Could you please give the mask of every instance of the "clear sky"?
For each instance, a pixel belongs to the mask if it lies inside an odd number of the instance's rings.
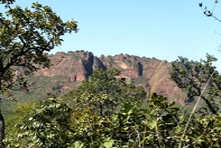
[[[202,11],[198,5],[199,1],[208,6],[208,9],[212,9],[214,5],[214,0],[192,0],[188,1],[184,0],[180,1],[176,0],[122,0],[44,0],[38,0],[39,3],[51,6],[55,12],[65,20],[73,19],[78,21],[80,31],[78,33],[65,36],[63,45],[53,50],[53,53],[60,51],[68,51],[83,50],[93,52],[95,56],[106,55],[113,55],[123,53],[134,55],[150,57],[155,57],[159,59],[165,59],[169,61],[177,59],[177,56],[183,56],[193,60],[198,60],[205,57],[206,53],[209,53],[216,56],[217,58],[221,58],[221,54],[217,50],[221,43],[221,23],[211,18],[204,16]],[[17,0],[17,4],[24,6],[30,6],[32,0]],[[216,6],[214,13],[217,17],[221,17],[221,1]]]

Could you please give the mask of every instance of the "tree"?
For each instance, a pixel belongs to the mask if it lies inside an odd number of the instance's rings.
[[[187,93],[187,97],[190,98],[194,98],[199,97],[203,100],[204,104],[204,105],[200,106],[202,107],[201,111],[204,112],[203,115],[207,115],[209,112],[205,111],[209,109],[210,113],[214,114],[218,114],[220,110],[219,104],[220,100],[221,92],[220,93],[221,87],[221,76],[216,69],[216,67],[212,65],[217,59],[211,55],[207,54],[206,56],[206,60],[201,60],[200,62],[194,61],[189,61],[187,58],[179,57],[179,59],[173,62],[172,63],[172,69],[170,73],[171,77],[172,80],[176,83],[178,87],[182,89]],[[205,105],[207,106],[205,109]]]
[[[82,144],[86,147],[96,147],[101,146],[102,142],[108,141],[108,136],[113,134],[118,136],[119,128],[112,129],[112,124],[110,121],[113,115],[118,112],[123,108],[122,104],[136,102],[136,101],[143,102],[146,98],[146,94],[145,90],[141,87],[126,83],[124,78],[119,78],[120,71],[114,68],[106,70],[98,69],[92,73],[88,80],[83,81],[81,85],[61,97],[66,100],[70,100],[70,102],[74,111],[72,115],[72,127],[75,131],[73,138],[76,141]]]
[[[126,84],[125,80],[124,79],[116,78],[120,75],[120,71],[114,68],[106,70],[99,69],[93,72],[91,76],[90,76],[88,80],[83,81],[81,85],[75,89],[64,95],[63,98],[73,99],[73,105],[78,107],[79,108],[84,108],[84,106],[88,106],[92,107],[93,110],[101,116],[109,116],[118,109],[118,108],[122,102],[125,102],[135,100],[135,99],[142,100],[146,98],[146,94],[144,89],[141,87],[137,87],[134,85],[130,84]]]
[[[117,77],[120,73],[117,69],[103,70],[98,70],[94,71],[94,72],[89,79],[85,81],[77,88],[58,99],[51,98],[38,102],[30,106],[32,106],[30,111],[28,107],[28,113],[23,113],[22,119],[17,123],[18,131],[13,129],[14,133],[9,132],[6,136],[6,142],[7,146],[12,147],[17,145],[22,146],[26,145],[30,146],[49,147],[66,147],[81,144],[83,143],[85,147],[94,147],[101,146],[107,139],[109,135],[113,135],[114,139],[123,138],[124,133],[120,126],[113,128],[112,124],[110,121],[113,115],[124,107],[121,103],[132,104],[138,100],[140,106],[146,97],[146,93],[143,88],[135,86],[131,84],[126,84],[125,81]],[[16,111],[14,117],[9,121],[14,124],[18,117],[20,112]],[[135,105],[129,105],[135,109]],[[137,115],[135,119],[139,119]],[[141,121],[141,117],[137,122]],[[12,128],[8,127],[7,130]],[[118,122],[113,119],[114,122]],[[17,110],[21,108],[20,106]]]
[[[119,95],[112,93],[112,97],[121,98],[118,105],[120,107],[109,115],[99,113],[100,107],[97,103],[100,99],[104,101],[109,97],[102,98],[96,97],[92,92],[102,93],[102,95],[104,90],[96,91],[96,84],[92,89],[88,84],[92,84],[95,80],[89,82],[87,81],[83,82],[85,87],[78,86],[83,90],[73,96],[73,93],[69,93],[61,98],[50,98],[38,101],[33,104],[24,104],[17,106],[15,113],[8,122],[13,123],[17,123],[17,128],[7,127],[8,132],[5,141],[7,147],[75,147],[103,147],[107,148],[118,147],[190,147],[220,147],[221,143],[221,130],[220,126],[221,114],[202,116],[195,115],[188,121],[190,115],[175,104],[175,101],[168,101],[168,98],[162,96],[155,93],[151,94],[148,99],[142,100],[143,93],[141,93],[139,87],[124,87],[128,85],[123,82],[123,86],[115,84],[122,84],[122,82],[117,83],[119,79],[114,79],[110,84],[117,87],[116,90],[121,90]],[[113,78],[113,69],[108,75],[107,71],[95,71],[97,77],[96,82],[100,82],[108,84],[110,79],[106,77]],[[62,98],[73,100],[74,97],[79,98],[78,103],[65,100]],[[87,95],[82,95],[83,92],[87,91]],[[111,90],[105,90],[110,92],[111,94]],[[186,128],[187,123],[189,128]],[[107,107],[106,104],[102,104]],[[96,78],[94,74],[94,79]]]
[[[6,137],[6,141],[7,147],[39,147],[52,148],[54,147],[65,148],[71,145],[72,139],[71,128],[70,130],[71,125],[69,121],[72,111],[68,104],[62,100],[55,98],[48,98],[36,102],[31,104],[32,105],[21,104],[17,106],[15,111],[14,118],[16,118],[10,122],[17,120],[16,126],[16,130],[13,130],[13,134],[10,130]],[[21,107],[26,109],[25,111],[21,110]],[[23,115],[21,115],[21,111],[23,113]],[[12,129],[7,128],[8,130]]]
[[[27,89],[28,87],[27,83],[24,76],[29,74],[37,70],[41,67],[45,68],[50,66],[50,62],[48,58],[46,53],[52,50],[56,46],[60,46],[62,41],[61,36],[65,35],[66,33],[77,32],[77,22],[73,20],[65,22],[48,6],[44,6],[38,3],[32,3],[31,9],[25,8],[23,9],[19,6],[14,6],[13,4],[16,0],[0,0],[0,4],[5,5],[5,12],[0,14],[0,91],[2,95],[5,94],[10,96],[10,90],[19,88],[20,89]],[[4,118],[0,119],[0,144],[2,143],[4,132]]]

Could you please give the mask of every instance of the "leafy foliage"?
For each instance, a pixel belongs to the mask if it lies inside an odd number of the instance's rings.
[[[71,114],[72,109],[64,102],[58,99],[51,98],[47,98],[49,99],[43,100],[32,105],[33,108],[31,109],[29,113],[25,115],[22,122],[18,122],[15,126],[19,129],[17,132],[17,137],[14,137],[14,133],[11,138],[6,139],[6,142],[9,142],[8,146],[11,147],[15,146],[28,147],[67,147],[69,143],[68,143],[70,132],[69,123],[68,121]],[[10,141],[12,140],[13,142]]]
[[[172,63],[171,79],[175,81],[173,82],[176,82],[177,86],[184,90],[187,94],[188,98],[194,98],[199,97],[204,101],[204,105],[201,105],[202,109],[200,110],[203,115],[208,114],[208,110],[209,111],[214,114],[216,114],[219,112],[219,108],[221,84],[221,77],[217,70],[215,69],[217,68],[212,65],[217,59],[216,58],[212,56],[207,54],[206,59],[207,60],[202,60],[199,62],[190,61],[186,58],[180,57],[178,58],[180,59]]]
[[[217,115],[209,114],[206,116],[193,115],[189,122],[190,113],[185,111],[176,105],[174,101],[168,101],[168,99],[155,93],[149,95],[141,89],[130,84],[126,84],[121,79],[115,78],[119,72],[115,68],[108,71],[96,70],[89,80],[84,82],[76,89],[59,98],[49,98],[35,103],[31,105],[22,105],[18,106],[14,116],[7,122],[11,123],[7,129],[7,136],[5,140],[7,147],[66,147],[75,148],[98,147],[102,148],[133,147],[209,147],[220,147],[221,128],[220,127],[221,114],[217,112]],[[96,105],[98,101],[105,101],[111,103],[113,96],[120,100],[118,106],[112,109],[110,114],[100,113],[100,106]],[[115,90],[118,90],[118,93],[113,92],[100,86],[100,84],[107,85]],[[104,108],[110,106],[102,104]],[[16,123],[16,127],[11,126]],[[108,96],[104,92],[109,93]]]
[[[1,59],[0,63],[1,85],[1,90],[3,91],[7,88],[11,88],[14,81],[18,80],[19,83],[22,87],[27,88],[27,85],[23,78],[23,74],[28,74],[33,71],[37,70],[39,65],[45,67],[49,67],[50,65],[49,60],[47,56],[44,52],[49,51],[56,46],[60,45],[62,40],[60,37],[66,33],[70,33],[73,31],[77,31],[77,23],[74,21],[63,22],[61,18],[54,13],[50,7],[42,5],[38,3],[33,3],[31,10],[27,8],[23,9],[21,7],[17,6],[14,8],[9,7],[5,13],[6,15],[0,14],[0,20],[1,24],[0,27],[1,43],[1,50],[0,55]],[[22,71],[16,68],[23,67],[23,73],[19,73]]]
[[[83,81],[81,85],[77,88],[63,96],[63,98],[72,99],[73,99],[73,105],[78,108],[84,108],[84,106],[90,106],[92,110],[101,115],[102,116],[106,116],[106,115],[110,116],[119,106],[121,102],[132,101],[133,99],[137,99],[140,100],[145,99],[145,92],[143,88],[141,87],[135,87],[134,85],[130,84],[126,84],[124,80],[123,79],[119,79],[115,78],[118,77],[120,73],[117,69],[102,70],[100,69],[93,72],[93,73],[88,80]]]
[[[63,40],[61,38],[64,34],[73,32],[73,31],[77,32],[77,22],[73,20],[71,21],[64,22],[50,7],[42,5],[38,3],[32,3],[31,9],[25,8],[23,9],[19,6],[14,6],[13,4],[16,0],[0,0],[0,4],[5,5],[5,11],[0,13],[0,94],[2,99],[8,96],[12,97],[11,90],[23,89],[28,90],[28,85],[25,76],[26,76],[42,67],[44,68],[50,66],[50,61],[47,56],[46,52],[51,51],[55,46],[59,46]],[[4,137],[4,119],[0,111],[0,146],[4,146],[3,145],[2,141]]]

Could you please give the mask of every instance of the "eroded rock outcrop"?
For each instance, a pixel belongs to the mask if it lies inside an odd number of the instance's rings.
[[[137,84],[135,85],[140,85],[152,91],[156,92],[165,96],[179,100],[180,99],[177,94],[181,94],[182,97],[182,91],[178,88],[174,89],[176,87],[174,83],[169,77],[169,72],[170,64],[166,61],[159,60],[155,58],[150,58],[134,56],[126,54],[121,54],[113,56],[106,56],[102,55],[99,57],[94,56],[93,53],[81,50],[76,51],[70,51],[66,53],[63,52],[59,52],[53,55],[49,55],[52,65],[49,69],[42,69],[34,74],[39,76],[42,75],[50,77],[59,76],[64,76],[68,77],[67,81],[70,83],[69,85],[65,84],[60,88],[65,90],[72,89],[77,85],[73,84],[84,80],[89,78],[93,71],[97,69],[103,69],[105,70],[114,67],[121,71],[120,78],[125,78],[127,82],[131,82]]]

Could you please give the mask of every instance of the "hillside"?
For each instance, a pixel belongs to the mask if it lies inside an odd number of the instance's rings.
[[[49,69],[41,69],[35,73],[29,78],[30,90],[29,92],[22,92],[16,93],[17,98],[21,99],[21,101],[29,101],[43,98],[53,94],[58,95],[65,93],[79,85],[82,81],[87,79],[91,75],[94,70],[99,69],[108,69],[113,67],[119,69],[121,72],[120,78],[125,78],[128,83],[132,83],[143,86],[146,90],[150,90],[151,87],[153,91],[168,97],[172,99],[176,99],[177,101],[182,100],[182,91],[176,86],[174,82],[169,79],[169,74],[170,64],[166,61],[162,61],[155,58],[140,57],[126,54],[121,54],[113,56],[106,56],[102,55],[99,57],[94,56],[93,53],[81,50],[82,51],[70,51],[66,53],[62,52],[58,52],[52,55],[49,55],[52,65]]]

